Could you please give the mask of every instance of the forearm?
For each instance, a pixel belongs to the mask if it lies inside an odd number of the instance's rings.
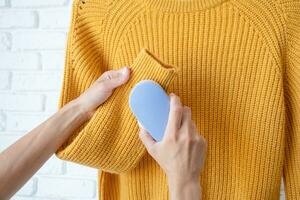
[[[170,200],[182,200],[186,199],[193,200],[200,200],[201,198],[201,189],[200,184],[198,180],[193,180],[182,182],[184,181],[179,181],[173,178],[169,178],[168,183],[169,188]]]
[[[64,107],[41,124],[4,151],[0,155],[0,199],[7,199],[15,193],[54,153],[70,135],[77,128],[87,119],[77,103],[71,102]]]

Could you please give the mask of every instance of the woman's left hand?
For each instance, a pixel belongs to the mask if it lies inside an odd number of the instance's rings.
[[[0,153],[0,199],[8,199],[41,167],[68,138],[72,133],[86,121],[90,119],[98,106],[106,101],[113,92],[114,89],[119,86],[126,83],[130,75],[130,70],[127,66],[118,70],[112,70],[105,72],[83,93],[77,98],[71,101],[65,105],[57,112],[48,119],[32,130],[5,150]]]
[[[84,111],[82,112],[87,114],[89,119],[92,116],[98,106],[105,102],[111,95],[113,93],[114,89],[118,87],[127,82],[130,76],[130,68],[126,67],[122,68],[117,70],[112,70],[104,72],[89,88],[76,99],[75,100],[80,106],[83,110]]]

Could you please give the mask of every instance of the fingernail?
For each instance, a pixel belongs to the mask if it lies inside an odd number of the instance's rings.
[[[124,74],[126,74],[128,70],[128,67],[126,66],[127,67],[123,67],[122,72]]]
[[[170,93],[170,96],[175,96],[175,94],[174,93]]]

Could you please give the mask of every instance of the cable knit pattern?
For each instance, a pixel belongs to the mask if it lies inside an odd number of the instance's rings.
[[[164,200],[169,199],[166,175],[155,161],[146,151],[138,137],[138,125],[128,107],[128,95],[134,84],[143,79],[151,79],[160,83],[168,93],[173,92],[180,96],[182,103],[192,108],[192,118],[196,122],[198,130],[208,141],[208,148],[205,166],[198,181],[202,186],[204,200],[227,199],[241,199],[245,200],[260,199],[279,199],[281,177],[284,177],[286,199],[291,200],[300,199],[300,0],[117,0],[73,0],[72,22],[68,36],[64,76],[59,104],[60,108],[86,90],[104,71],[128,66],[132,67],[132,75],[128,83],[116,89],[112,96],[98,108],[92,119],[84,124],[56,153],[59,158],[89,166],[99,169],[99,195],[101,200],[118,200],[122,199],[139,200]]]

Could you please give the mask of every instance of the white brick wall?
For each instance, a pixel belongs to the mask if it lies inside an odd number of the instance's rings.
[[[49,117],[57,110],[57,105],[63,72],[66,40],[67,33],[69,26],[71,10],[71,1],[61,0],[0,0],[0,152],[4,149]],[[17,200],[80,200],[97,200],[97,171],[86,167],[60,160],[53,155],[49,160],[12,199]]]
[[[8,146],[47,118],[56,111],[64,63],[64,53],[66,41],[66,34],[68,30],[70,19],[70,12],[71,4],[70,0],[0,0],[0,152]],[[60,160],[53,156],[12,199],[17,200],[86,200],[93,200],[97,199],[97,174],[96,170],[85,167]]]

